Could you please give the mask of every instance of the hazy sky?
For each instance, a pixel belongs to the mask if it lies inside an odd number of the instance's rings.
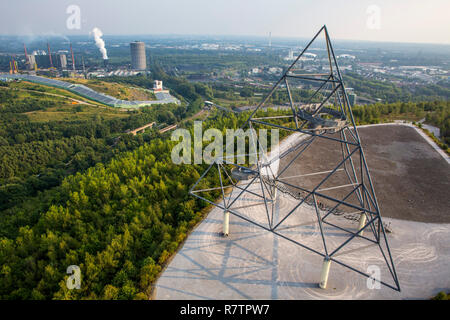
[[[450,0],[254,0],[73,0],[0,0],[0,34],[46,35],[57,34],[88,34],[93,27],[99,27],[105,35],[120,34],[182,34],[227,35],[253,35],[266,36],[271,31],[273,37],[310,37],[325,23],[332,37],[338,39],[410,42],[450,43]],[[81,29],[67,29],[67,21],[70,15],[65,12],[70,4],[80,7]]]

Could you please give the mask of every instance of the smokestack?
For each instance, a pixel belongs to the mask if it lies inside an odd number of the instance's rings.
[[[95,27],[92,31],[96,45],[99,49],[102,54],[103,60],[108,59],[107,51],[105,47],[105,43],[103,39],[101,38],[103,35],[102,31],[99,28]]]
[[[51,68],[53,68],[53,64],[52,59],[51,52],[49,44],[49,42],[47,42],[48,50],[50,65]]]
[[[53,65],[51,52],[49,44],[49,42],[47,42],[48,50],[50,65],[51,68],[53,68]]]
[[[28,56],[26,46],[24,42],[24,46],[25,58],[28,63]]]
[[[84,77],[87,78],[85,66],[84,60],[84,56],[82,56],[82,66]]]
[[[27,51],[25,43],[23,44],[24,46],[25,60],[25,64],[27,67],[27,69],[31,69],[31,64],[29,60]]]
[[[72,59],[72,65],[74,73],[76,71],[75,66],[75,62],[73,50],[71,42],[70,44],[70,48]]]

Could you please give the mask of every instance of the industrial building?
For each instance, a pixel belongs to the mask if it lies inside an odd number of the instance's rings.
[[[57,53],[59,54],[55,54],[47,55],[49,54],[41,55],[35,55],[35,61],[38,67],[41,68],[46,69],[52,67],[59,69],[66,69],[67,67],[67,58],[65,54],[61,54]]]
[[[54,58],[52,57],[55,64],[54,66],[59,69],[66,69],[67,67],[67,58],[65,54],[56,54]]]
[[[137,41],[133,41],[135,42],[130,43],[131,57],[131,68],[134,70],[145,70],[147,69],[146,62],[146,56],[145,45],[143,42]]]
[[[29,70],[33,70],[35,68],[36,62],[35,55],[26,55],[26,61],[27,69]]]
[[[49,55],[45,54],[38,54],[40,55],[35,55],[35,61],[39,69],[40,68],[50,68],[50,62]]]

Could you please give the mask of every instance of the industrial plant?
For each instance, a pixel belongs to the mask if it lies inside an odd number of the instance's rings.
[[[115,65],[110,65],[105,42],[102,38],[103,34],[98,28],[94,28],[92,32],[96,46],[100,51],[102,62],[93,64],[92,59],[86,64],[86,54],[78,48],[74,49],[74,45],[70,41],[68,50],[63,50],[53,51],[49,42],[47,41],[45,49],[37,49],[29,53],[27,49],[27,45],[23,43],[24,56],[16,55],[11,55],[9,63],[9,74],[18,74],[39,75],[55,77],[73,77],[84,78],[114,76],[127,77],[149,72],[147,67],[146,46],[144,42],[136,41],[129,43],[130,51],[129,64]]]

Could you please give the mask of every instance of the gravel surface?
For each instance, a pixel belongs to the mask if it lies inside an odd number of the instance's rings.
[[[382,216],[413,221],[440,223],[450,223],[450,166],[414,128],[406,125],[361,126],[358,130],[374,185]],[[323,179],[324,175],[297,178],[288,178],[308,173],[331,170],[342,158],[339,144],[333,141],[323,139],[317,140],[307,149],[281,177],[287,178],[285,181],[311,189]],[[349,181],[344,171],[340,171],[328,182],[321,187],[324,188],[348,184]],[[323,192],[331,196],[342,199],[351,189],[346,188]],[[292,154],[280,161],[280,169],[284,167],[296,154]],[[355,155],[355,167],[359,169],[359,156]],[[341,207],[345,211],[355,210],[349,208]],[[325,204],[331,204],[322,199]]]

